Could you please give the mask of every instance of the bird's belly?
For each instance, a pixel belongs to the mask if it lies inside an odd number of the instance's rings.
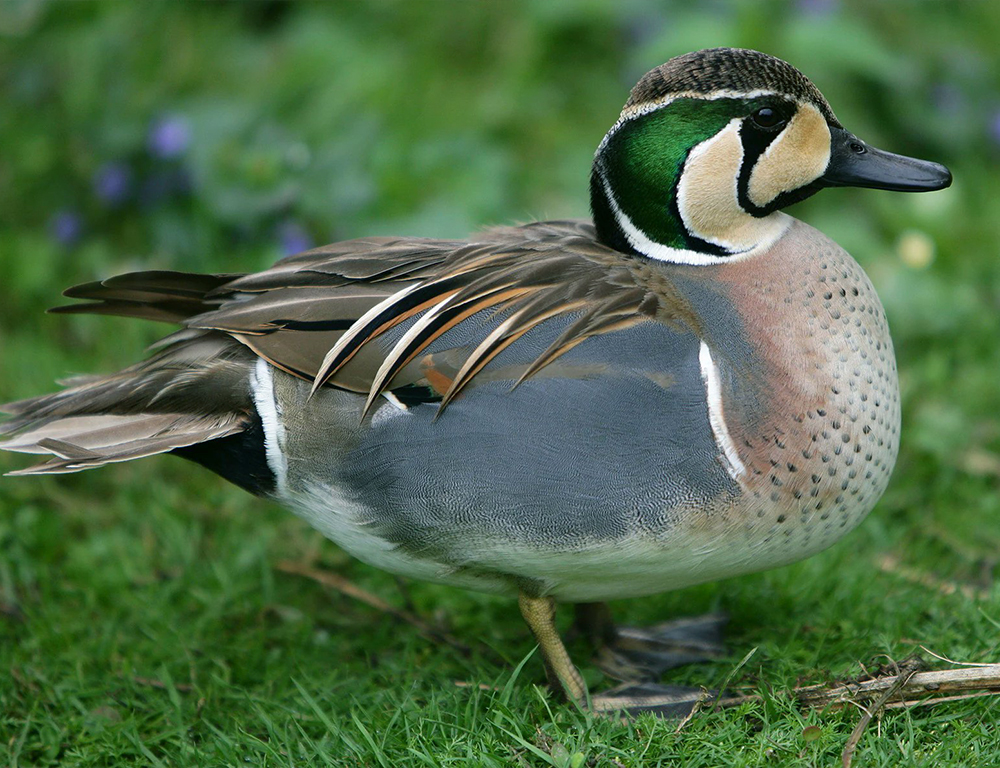
[[[495,529],[463,530],[461,550],[447,547],[412,548],[389,540],[376,526],[381,512],[358,502],[333,484],[313,483],[287,493],[281,501],[357,559],[381,569],[404,576],[479,591],[512,594],[525,587],[567,602],[592,602],[648,595],[775,567],[798,561],[830,546],[864,520],[878,496],[852,506],[837,518],[781,514],[781,504],[763,503],[750,492],[721,498],[665,523],[660,531],[650,527],[620,536],[581,538],[561,547],[545,537],[522,530],[511,536],[498,535]]]

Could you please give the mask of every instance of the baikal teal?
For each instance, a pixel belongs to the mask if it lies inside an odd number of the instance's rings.
[[[659,685],[664,669],[718,655],[723,617],[709,616],[641,629],[614,626],[604,601],[646,595],[793,562],[832,545],[867,516],[889,482],[899,444],[899,394],[892,343],[879,298],[858,263],[825,235],[782,212],[784,207],[827,186],[849,185],[908,191],[940,190],[951,182],[947,168],[875,149],[843,129],[817,88],[793,66],[756,51],[712,48],[672,59],[641,78],[595,159],[591,183],[594,221],[546,221],[489,230],[464,240],[375,237],[336,243],[293,256],[260,273],[206,275],[159,271],[122,275],[70,288],[65,296],[82,301],[55,310],[128,316],[178,325],[147,358],[117,373],[73,378],[59,392],[8,404],[1,448],[39,456],[42,463],[11,474],[69,473],[166,452],[200,463],[249,491],[285,504],[352,555],[396,574],[514,596],[539,644],[552,687],[574,703],[602,712],[680,714],[690,710],[701,691]],[[556,602],[576,603],[578,626],[596,647],[601,666],[624,685],[592,697],[554,628]]]

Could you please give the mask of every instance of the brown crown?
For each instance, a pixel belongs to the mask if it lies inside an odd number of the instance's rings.
[[[787,95],[797,100],[812,103],[833,126],[841,127],[826,99],[811,81],[796,68],[782,60],[754,50],[730,48],[712,48],[698,51],[675,57],[645,74],[633,88],[625,108],[657,100],[677,92],[709,93],[720,90],[743,92],[767,90]]]

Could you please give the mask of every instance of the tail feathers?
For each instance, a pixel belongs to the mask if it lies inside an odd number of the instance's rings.
[[[245,430],[254,414],[248,375],[256,357],[239,343],[220,334],[203,334],[173,344],[146,361],[109,376],[86,376],[69,380],[67,389],[56,393],[0,405],[0,410],[14,417],[0,424],[0,450],[48,456],[48,461],[10,474],[67,473],[161,453],[232,435]]]
[[[87,415],[158,413],[225,413],[233,410],[248,411],[251,405],[248,382],[250,369],[257,359],[247,348],[227,336],[201,331],[198,335],[172,344],[146,360],[111,375],[87,375],[69,378],[62,383],[68,387],[62,391],[0,405],[0,411],[14,416],[12,420],[0,424],[0,436],[56,418]]]
[[[45,443],[54,441],[62,443],[70,440],[78,449],[90,451],[121,442],[122,436],[130,432],[156,434],[169,430],[179,420],[176,414],[144,414],[128,415],[106,414],[102,415],[70,416],[24,429],[3,443],[3,449],[16,452],[41,454],[57,452],[49,450]]]
[[[29,468],[12,471],[10,475],[56,474],[71,473],[166,452],[238,433],[245,428],[247,419],[234,414],[212,417],[193,417],[181,414],[137,414],[133,416],[89,416],[60,419],[18,434],[12,439],[0,444],[0,448],[11,451],[51,456],[48,460]]]
[[[247,417],[236,414],[194,416],[187,414],[161,414],[139,413],[130,415],[112,414],[73,416],[59,418],[23,429],[0,444],[2,449],[21,453],[53,456],[40,465],[9,473],[15,475],[75,472],[108,464],[147,456],[238,433],[246,426]]]

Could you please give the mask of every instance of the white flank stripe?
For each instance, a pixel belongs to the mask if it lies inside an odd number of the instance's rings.
[[[283,452],[285,433],[274,391],[272,370],[266,360],[259,358],[255,367],[251,372],[250,383],[252,396],[263,426],[267,464],[274,474],[277,496],[285,496],[287,477],[287,460]]]
[[[703,380],[705,381],[709,420],[717,444],[722,451],[728,473],[736,481],[747,473],[746,466],[742,462],[726,425],[718,371],[713,361],[710,349],[705,342],[701,341],[700,346],[699,359]]]

